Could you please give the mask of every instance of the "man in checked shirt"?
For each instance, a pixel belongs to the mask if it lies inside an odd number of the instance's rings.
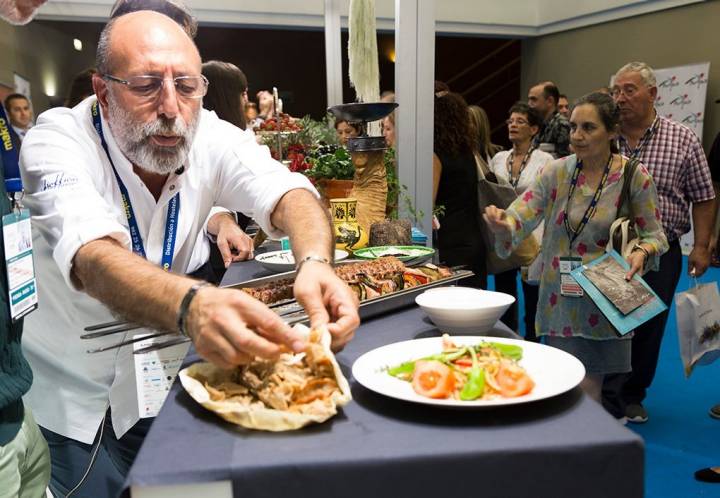
[[[612,94],[621,113],[620,122],[621,127],[618,143],[621,155],[636,157],[649,169],[658,190],[660,217],[671,249],[661,257],[659,271],[646,274],[644,278],[661,299],[670,307],[682,269],[682,256],[679,238],[690,230],[690,213],[694,229],[694,246],[688,260],[688,273],[698,277],[706,271],[710,262],[709,246],[713,221],[714,193],[709,168],[699,139],[689,128],[659,115],[654,106],[657,93],[656,80],[653,69],[643,62],[631,62],[619,69],[612,80]],[[632,373],[606,376],[602,399],[606,408],[618,417],[626,416],[629,422],[642,423],[647,421],[648,415],[642,403],[654,377],[661,343],[668,315],[668,310],[636,329],[632,342]]]

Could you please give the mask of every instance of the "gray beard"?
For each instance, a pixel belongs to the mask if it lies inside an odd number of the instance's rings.
[[[116,103],[111,93],[108,91],[108,121],[114,137],[120,150],[132,164],[146,171],[157,174],[166,175],[182,167],[186,162],[198,125],[200,112],[196,113],[188,125],[180,116],[172,120],[162,117],[148,123],[140,123],[134,122],[131,114]],[[174,135],[181,137],[177,145],[173,147],[163,147],[154,145],[150,137],[158,134]]]

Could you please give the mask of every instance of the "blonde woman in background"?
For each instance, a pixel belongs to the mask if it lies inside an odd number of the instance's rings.
[[[491,158],[496,154],[502,150],[502,147],[491,142],[491,127],[486,112],[480,107],[475,105],[468,106],[470,122],[470,127],[473,143],[476,147],[480,158],[484,162],[485,166],[489,165]]]
[[[394,148],[395,144],[395,111],[392,112],[382,120],[382,132],[385,139],[388,147]]]

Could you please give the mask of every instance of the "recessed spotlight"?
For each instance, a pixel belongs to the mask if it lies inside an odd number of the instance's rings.
[[[73,41],[73,45],[76,51],[82,51],[82,41],[76,38]]]

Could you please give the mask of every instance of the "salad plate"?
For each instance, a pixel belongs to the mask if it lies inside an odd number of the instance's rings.
[[[375,259],[387,256],[393,256],[401,261],[406,262],[412,260],[416,263],[429,259],[433,256],[435,250],[429,247],[412,245],[408,246],[396,245],[390,246],[383,246],[367,247],[353,251],[354,257],[362,259]]]
[[[442,337],[423,338],[399,342],[379,347],[364,354],[355,361],[352,367],[353,378],[364,387],[377,393],[400,400],[422,404],[458,408],[478,408],[520,404],[550,398],[571,390],[581,382],[585,376],[585,368],[577,358],[561,350],[541,344],[519,340],[494,337],[470,336],[452,336],[451,340],[458,346],[473,346],[485,342],[515,345],[522,348],[522,359],[518,362],[536,384],[530,393],[516,397],[466,401],[458,399],[435,399],[423,396],[415,392],[410,382],[390,375],[389,369],[410,361],[414,361],[442,352]]]
[[[273,272],[286,272],[295,270],[295,260],[291,250],[278,250],[255,255],[255,260],[261,264],[264,268]],[[348,252],[342,250],[336,249],[334,258],[336,262],[346,259],[348,256]]]

